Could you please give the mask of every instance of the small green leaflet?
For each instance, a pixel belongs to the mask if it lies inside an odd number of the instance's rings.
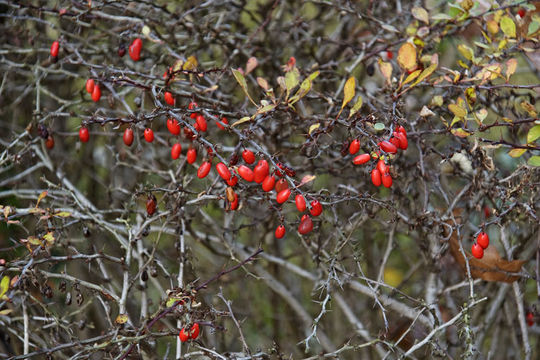
[[[244,92],[251,102],[255,105],[257,104],[253,101],[253,100],[249,94],[247,84],[245,78],[241,72],[235,69],[232,69],[233,74],[235,78],[242,88]]]

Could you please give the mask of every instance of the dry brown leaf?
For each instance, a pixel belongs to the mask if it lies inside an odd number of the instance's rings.
[[[520,276],[512,275],[510,273],[517,273],[521,271],[521,267],[526,262],[522,260],[515,260],[509,261],[502,258],[495,247],[491,244],[485,251],[482,259],[477,259],[472,256],[471,253],[464,248],[466,254],[469,262],[472,278],[476,279],[478,278],[487,281],[497,281],[510,283],[520,279]],[[464,271],[466,271],[465,259],[460,250],[459,241],[455,232],[450,236],[450,247],[451,253]]]

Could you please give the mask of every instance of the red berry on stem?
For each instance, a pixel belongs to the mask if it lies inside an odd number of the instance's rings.
[[[192,339],[196,339],[198,337],[200,330],[199,325],[198,323],[194,323],[190,330],[190,338]]]
[[[306,203],[305,199],[301,194],[297,194],[295,198],[295,203],[298,211],[301,212],[305,211],[306,209]]]
[[[393,57],[393,52],[391,51],[387,51],[386,53],[388,61],[389,59],[390,61]]]
[[[207,122],[203,115],[198,114],[196,118],[196,126],[197,124],[200,130],[200,131],[205,132],[207,131]]]
[[[486,233],[482,231],[480,234],[478,234],[476,241],[478,245],[479,245],[484,249],[486,249],[489,245],[489,237]]]
[[[167,91],[164,94],[164,99],[167,104],[171,106],[173,106],[175,104],[175,100],[174,96],[171,92]]]
[[[398,148],[400,147],[400,145],[399,140],[395,137],[394,136],[389,139],[389,140],[392,144]]]
[[[204,161],[200,166],[198,170],[197,175],[199,178],[203,178],[207,176],[211,169],[211,163],[208,161]]]
[[[87,93],[92,94],[95,85],[95,81],[92,79],[87,79],[86,84],[86,89]]]
[[[280,225],[276,228],[275,233],[275,237],[278,239],[280,239],[284,237],[286,230],[284,226],[282,225]]]
[[[405,130],[403,126],[402,127],[401,125],[397,127],[397,131],[403,133],[406,137],[407,135],[406,130]]]
[[[229,186],[234,187],[238,182],[238,177],[235,175],[233,175],[230,179],[226,181]]]
[[[80,141],[85,143],[89,141],[89,132],[88,128],[83,126],[79,130],[79,135]]]
[[[371,179],[373,184],[378,187],[379,186],[382,184],[382,179],[380,171],[376,168],[372,170],[371,175]]]
[[[384,172],[382,176],[382,183],[384,187],[389,188],[392,186],[393,180],[391,176],[388,172]]]
[[[397,145],[400,149],[405,150],[408,148],[408,142],[407,138],[405,134],[401,132],[393,132],[394,136],[398,141],[398,145]]]
[[[178,159],[181,153],[182,148],[180,143],[176,143],[172,146],[171,153],[171,158],[175,160],[176,159]]]
[[[51,56],[53,57],[57,57],[59,52],[59,47],[60,45],[58,41],[54,41],[51,46],[50,51]]]
[[[157,206],[157,201],[154,195],[149,195],[147,199],[146,206],[147,213],[150,217],[151,216],[155,213]]]
[[[390,142],[385,140],[380,143],[380,148],[385,152],[394,154],[397,153],[397,147],[393,144]]]
[[[385,160],[379,159],[377,163],[377,169],[379,170],[380,174],[385,174],[388,170],[386,165],[384,161]]]
[[[254,174],[252,170],[248,167],[244,165],[240,165],[238,168],[238,174],[245,180],[249,182],[252,182],[254,179]]]
[[[129,146],[133,143],[134,137],[133,130],[129,127],[125,129],[123,136],[123,140],[125,144],[125,145]]]
[[[55,143],[54,139],[50,133],[45,142],[46,147],[49,149],[53,149],[55,144]]]
[[[221,123],[218,121],[216,121],[217,126],[222,130],[223,130],[226,128],[220,123],[229,124],[229,122],[227,118],[226,117],[222,117],[221,122]]]
[[[479,244],[475,243],[472,246],[471,250],[472,254],[475,258],[480,259],[482,258],[484,254],[484,250]]]
[[[349,153],[352,155],[356,154],[360,149],[360,141],[357,139],[355,139],[350,143],[349,148]]]
[[[234,200],[235,201],[231,202],[230,206],[230,210],[236,210],[238,208],[239,202],[239,198],[237,194],[235,192],[234,196]]]
[[[278,193],[286,189],[288,189],[288,185],[286,180],[282,178],[276,182],[275,187],[276,192],[278,192]]]
[[[263,180],[262,184],[262,188],[265,192],[269,192],[270,191],[274,188],[276,181],[275,177],[273,176],[268,176]]]
[[[132,59],[132,60],[137,61],[140,59],[140,54],[142,47],[142,41],[140,38],[136,38],[129,47],[129,54]]]
[[[150,143],[153,142],[154,138],[154,134],[152,129],[148,128],[147,127],[144,131],[144,137],[146,141]]]
[[[254,180],[256,183],[260,183],[268,176],[269,172],[269,166],[266,160],[259,160],[258,164],[257,165],[254,169]]]
[[[522,18],[524,18],[526,14],[526,13],[525,9],[521,8],[518,11],[518,15]]]
[[[92,99],[94,102],[98,102],[100,99],[101,95],[101,91],[99,85],[100,84],[95,84],[93,88],[93,90],[91,95]]]
[[[167,120],[167,128],[172,135],[179,135],[181,130],[181,128],[177,120],[175,119],[170,118],[168,119]]]
[[[370,161],[371,157],[370,154],[360,154],[362,155],[357,155],[353,160],[353,164],[358,165],[360,165]]]
[[[318,200],[314,200],[310,203],[311,207],[310,212],[313,216],[319,216],[322,212],[323,210],[322,205]]]
[[[187,161],[189,164],[193,164],[196,160],[197,154],[196,149],[195,149],[192,147],[191,146],[188,150],[186,155]]]
[[[184,328],[183,327],[180,331],[179,336],[179,340],[180,338],[181,342],[185,342],[189,339],[189,335],[186,332]]]
[[[526,319],[528,327],[529,326],[533,326],[535,322],[534,319],[534,314],[530,311],[528,311],[526,315]]]
[[[287,201],[289,198],[291,194],[291,193],[290,189],[285,189],[276,194],[276,201],[280,204],[281,204]]]
[[[255,156],[253,152],[247,149],[245,149],[242,153],[242,157],[246,163],[251,164],[255,162]]]
[[[298,228],[298,232],[303,235],[307,234],[313,230],[313,223],[310,217],[306,215],[302,218]]]
[[[228,180],[231,178],[231,174],[228,168],[224,163],[221,162],[216,165],[216,169],[218,173],[223,179],[227,181]]]

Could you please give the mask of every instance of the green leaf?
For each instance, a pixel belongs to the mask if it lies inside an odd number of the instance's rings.
[[[319,71],[315,71],[315,72],[311,74],[303,81],[295,95],[291,97],[289,102],[291,105],[298,101],[303,97],[311,90],[313,81],[320,73]]]
[[[245,78],[241,72],[235,69],[232,69],[233,74],[235,78],[242,88],[244,92],[248,98],[252,103],[256,105],[256,104],[253,100],[249,94],[247,84]]]
[[[341,108],[342,109],[352,100],[355,94],[355,78],[351,76],[346,82],[344,88],[344,96]]]
[[[500,26],[505,35],[511,38],[517,37],[516,36],[516,26],[513,20],[508,16],[503,16],[500,21]]]
[[[286,73],[285,78],[285,84],[287,93],[287,97],[288,99],[291,90],[298,85],[300,76],[299,70],[295,67],[290,71]]]
[[[382,123],[378,122],[374,124],[374,129],[377,131],[381,131],[385,129],[385,125]]]
[[[442,13],[438,13],[440,14],[436,14],[431,17],[433,21],[434,20],[452,20],[453,18],[449,15]]]
[[[247,116],[245,117],[244,117],[240,119],[231,125],[233,127],[246,122],[250,121],[253,118],[248,116]]]
[[[466,109],[463,108],[456,104],[450,104],[449,106],[448,104],[448,109],[457,117],[463,118],[464,117],[468,114],[467,113]]]
[[[540,125],[534,125],[529,131],[527,135],[527,143],[531,143],[533,142],[540,137]]]
[[[530,36],[536,33],[540,28],[540,22],[537,20],[535,19],[531,21],[528,27],[527,35]]]
[[[9,276],[4,276],[1,281],[0,284],[0,298],[8,291],[9,287],[10,280]]]
[[[538,167],[540,166],[540,156],[533,156],[529,158],[527,162],[529,164],[527,165]]]
[[[461,54],[464,57],[468,60],[470,60],[472,59],[474,55],[474,51],[468,46],[463,44],[459,44],[457,48],[458,50]]]
[[[432,74],[436,69],[437,68],[437,64],[433,64],[428,67],[429,68],[424,69],[417,79],[416,80],[410,87],[414,87],[415,86],[422,81]]]
[[[270,104],[268,105],[263,106],[259,108],[258,107],[257,114],[262,114],[270,111],[274,109],[277,105],[275,104]]]
[[[70,217],[72,213],[64,211],[61,211],[56,213],[55,212],[54,216],[61,217]]]
[[[526,151],[526,149],[513,149],[509,151],[508,155],[514,158],[517,158],[523,155]]]
[[[361,96],[359,95],[357,100],[355,104],[353,106],[350,111],[349,116],[348,118],[352,117],[361,107],[363,103],[363,100]]]

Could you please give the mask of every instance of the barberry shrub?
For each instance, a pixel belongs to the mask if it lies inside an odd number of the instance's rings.
[[[391,358],[538,358],[538,264],[540,132],[538,97],[538,40],[540,20],[534,4],[526,1],[246,1],[242,2],[60,1],[1,2],[0,111],[0,358],[103,358],[199,358],[324,358],[364,359]]]

